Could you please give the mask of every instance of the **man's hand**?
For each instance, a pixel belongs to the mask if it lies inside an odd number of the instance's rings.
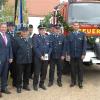
[[[65,57],[63,56],[61,56],[61,60],[64,60]]]
[[[41,56],[41,60],[44,60],[44,58],[45,57]]]
[[[85,55],[82,55],[81,57],[82,61],[85,57]]]
[[[69,55],[67,57],[66,55],[66,60],[69,61],[71,60],[69,59],[71,59]]]
[[[13,61],[13,59],[9,59],[9,63],[12,63]]]

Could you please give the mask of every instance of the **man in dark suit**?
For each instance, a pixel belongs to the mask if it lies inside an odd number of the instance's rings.
[[[84,59],[86,52],[86,48],[87,46],[85,33],[79,31],[79,23],[76,22],[72,24],[74,31],[70,33],[69,34],[69,35],[67,39],[67,45],[66,43],[67,47],[67,51],[68,59],[70,60],[71,68],[71,82],[70,87],[72,87],[76,85],[77,78],[78,80],[78,84],[79,88],[81,88],[84,86],[82,85],[83,79],[83,73],[82,60]]]
[[[8,66],[10,62],[11,64],[13,59],[11,58],[13,58],[12,51],[11,42],[9,37],[6,33],[7,29],[7,27],[6,23],[1,23],[0,26],[0,70],[1,84],[1,90],[0,94],[2,92],[8,94],[10,94],[10,91],[8,91],[7,86],[7,80]]]
[[[21,35],[15,38],[16,53],[15,57],[16,55],[16,62],[17,68],[16,66],[17,79],[16,81],[17,93],[21,93],[22,85],[23,83],[23,89],[28,90],[26,91],[30,91],[29,84],[29,79],[30,71],[32,60],[32,40],[29,36],[28,29],[27,27],[22,27],[21,30]]]

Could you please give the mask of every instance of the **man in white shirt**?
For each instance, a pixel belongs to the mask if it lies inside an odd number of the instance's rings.
[[[6,33],[7,29],[7,27],[6,23],[1,23],[0,26],[0,75],[1,81],[0,90],[1,88],[0,92],[0,96],[2,96],[1,92],[8,94],[10,94],[10,93],[7,88],[7,78],[8,68],[9,62],[10,64],[13,60],[12,57],[13,59],[12,51],[11,42],[9,37]]]

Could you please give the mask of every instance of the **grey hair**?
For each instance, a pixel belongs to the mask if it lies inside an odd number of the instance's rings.
[[[0,22],[0,27],[3,25],[7,25],[7,23],[6,22],[2,22],[1,24]]]

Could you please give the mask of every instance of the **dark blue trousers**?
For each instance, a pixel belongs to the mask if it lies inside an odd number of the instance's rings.
[[[83,81],[83,67],[81,58],[71,58],[71,63],[70,61],[71,65],[71,81],[72,83],[76,83],[77,80],[79,82],[77,83],[82,83]]]
[[[33,85],[37,85],[39,83],[40,84],[44,84],[44,82],[46,78],[47,71],[48,65],[48,61],[43,61],[39,58],[35,57],[34,60],[35,64],[34,69],[34,74]],[[39,80],[39,76],[40,78],[40,83]]]
[[[50,64],[49,77],[49,82],[53,82],[54,78],[55,68],[55,64],[57,67],[57,73],[58,79],[56,80],[61,81],[62,73],[62,67],[63,69],[62,65],[63,67],[62,62],[64,62],[60,59],[52,59],[50,60]]]
[[[3,90],[7,87],[7,80],[8,68],[8,64],[9,66],[8,61],[3,61],[5,62],[0,62],[0,72],[1,82],[0,89]]]

